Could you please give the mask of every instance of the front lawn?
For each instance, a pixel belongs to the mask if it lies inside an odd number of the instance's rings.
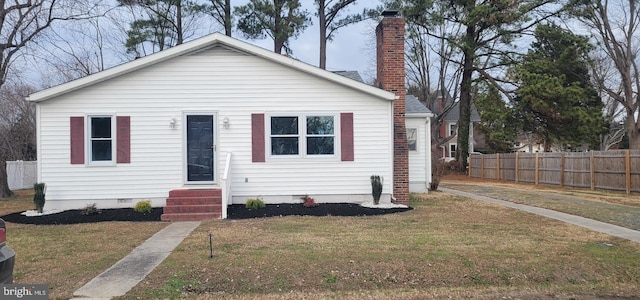
[[[425,195],[413,195],[412,204],[414,210],[390,215],[363,217],[308,217],[296,216],[241,220],[218,220],[203,222],[153,273],[121,299],[167,299],[180,298],[211,299],[222,298],[253,299],[257,298],[286,299],[381,299],[465,298],[488,299],[504,298],[535,299],[601,298],[640,296],[640,245],[635,243],[530,214],[498,206],[438,192]],[[209,258],[209,233],[213,236],[214,258]]]
[[[169,224],[165,222],[109,222],[68,225],[28,225],[11,223],[7,222],[7,243],[16,253],[16,262],[14,270],[14,284],[47,284],[50,289],[49,299],[71,299],[73,292],[114,264],[151,236]],[[33,192],[28,190],[17,191],[12,198],[0,201],[0,216],[32,209],[35,207],[32,200]]]

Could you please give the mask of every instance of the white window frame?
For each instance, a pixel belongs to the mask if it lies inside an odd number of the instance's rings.
[[[410,127],[407,128],[407,142],[409,145],[409,130],[411,130],[415,131],[415,149],[413,149],[413,150],[409,148],[409,151],[414,152],[419,152],[419,132],[418,128]]]
[[[85,144],[86,154],[86,162],[91,166],[109,166],[116,165],[117,145],[116,143],[117,139],[116,114],[90,114],[85,116],[85,130],[86,140]],[[92,130],[91,120],[94,118],[110,118],[111,132],[111,160],[93,161],[93,144],[94,138],[92,136],[91,128]],[[96,140],[108,140],[106,139],[94,139]]]
[[[266,115],[265,121],[265,125],[267,132],[265,135],[266,141],[265,145],[266,149],[265,150],[269,158],[278,159],[307,158],[311,158],[315,159],[320,158],[329,158],[334,159],[340,157],[340,122],[339,113],[331,113],[319,112],[317,113],[273,113]],[[298,155],[276,155],[272,154],[272,137],[294,137],[291,135],[271,135],[271,119],[275,117],[298,117],[298,133],[296,136],[298,139]],[[307,117],[321,117],[323,116],[328,116],[333,117],[334,125],[334,133],[331,135],[308,135],[307,130]],[[334,141],[334,154],[307,154],[307,137],[333,137]]]
[[[304,128],[304,155],[314,157],[332,157],[336,155],[337,149],[336,145],[338,144],[337,139],[338,135],[336,131],[338,130],[337,123],[338,117],[334,114],[309,114],[304,116],[304,122],[303,120]],[[307,119],[310,117],[333,117],[333,134],[310,134],[306,131],[308,130],[307,125]],[[316,137],[318,138],[329,137],[333,138],[333,153],[329,154],[308,154],[308,150],[307,139],[311,137]]]
[[[450,143],[448,147],[449,149],[448,153],[448,157],[453,158],[455,158],[455,155],[452,155],[452,152],[455,153],[457,152],[457,143]],[[456,148],[452,151],[452,147]]]
[[[449,123],[448,126],[448,136],[455,136],[457,134],[457,130],[456,127],[457,123]]]

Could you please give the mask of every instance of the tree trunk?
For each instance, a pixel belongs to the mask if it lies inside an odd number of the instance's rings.
[[[275,1],[274,6],[275,4],[274,20],[274,28],[273,32],[274,44],[274,52],[282,55],[282,49],[284,45],[285,41],[283,41],[283,36],[285,36],[281,27],[281,23],[283,3]]]
[[[182,1],[177,1],[176,4],[176,23],[177,29],[176,27],[177,33],[177,45],[183,44],[184,40],[183,34],[182,13]]]
[[[319,68],[326,69],[326,49],[327,43],[326,32],[327,28],[325,10],[325,0],[318,0],[318,16],[320,31],[320,51],[319,64]]]
[[[436,191],[438,188],[443,175],[444,175],[444,161],[440,159],[440,155],[437,155],[440,147],[438,139],[440,127],[439,122],[436,121],[436,118],[433,118],[431,123],[431,128],[427,129],[431,131],[431,139],[430,143],[431,145],[430,149],[431,153],[431,173],[432,177],[429,186],[429,191]]]
[[[472,50],[465,49],[464,52],[463,69],[460,92],[459,109],[459,119],[457,125],[457,145],[456,158],[458,166],[460,170],[466,170],[467,164],[467,158],[469,154],[470,119],[471,103],[471,87],[473,68],[473,54]]]
[[[640,130],[639,128],[640,124],[636,121],[633,110],[627,110],[627,123],[626,121],[627,129],[627,133],[629,140],[629,149],[634,150],[640,150]]]
[[[231,11],[231,7],[230,0],[226,0],[225,3],[225,13],[224,20],[225,34],[230,37],[232,36],[232,28]]]
[[[0,159],[0,198],[7,198],[13,195],[12,191],[9,189],[8,184],[8,177],[6,169],[6,160],[2,159]]]

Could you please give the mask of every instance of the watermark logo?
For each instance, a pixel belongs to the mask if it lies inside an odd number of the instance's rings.
[[[9,299],[32,300],[48,300],[48,285],[17,284],[2,284],[0,287],[0,293],[2,299]]]

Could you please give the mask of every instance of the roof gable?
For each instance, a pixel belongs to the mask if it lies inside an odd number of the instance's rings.
[[[406,101],[405,106],[405,113],[408,114],[425,114],[432,115],[432,113],[423,103],[419,101],[417,97],[412,95],[406,95],[405,100]]]
[[[217,46],[265,59],[315,76],[322,79],[331,81],[371,95],[378,98],[388,100],[395,100],[396,96],[394,94],[378,88],[316,67],[305,63],[235,39],[218,33],[214,33],[198,39],[146,56],[76,80],[43,90],[30,95],[26,98],[28,101],[39,102],[53,98],[138,70],[181,56],[195,54]]]

